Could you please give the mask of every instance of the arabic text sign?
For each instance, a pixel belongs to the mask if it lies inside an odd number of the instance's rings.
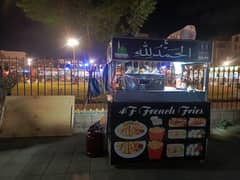
[[[126,60],[147,60],[170,61],[193,62],[211,62],[211,43],[207,41],[200,41],[178,40],[161,40],[139,39],[117,38],[113,38],[112,43],[112,55],[113,59]]]

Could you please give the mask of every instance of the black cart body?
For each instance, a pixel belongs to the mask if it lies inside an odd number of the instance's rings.
[[[124,38],[113,38],[108,49],[108,70],[106,84],[108,88],[108,131],[107,129],[109,151],[111,164],[117,164],[142,161],[185,160],[204,160],[206,156],[207,142],[210,132],[210,104],[207,100],[207,93],[208,65],[211,60],[211,42],[205,41],[181,40],[168,40]]]

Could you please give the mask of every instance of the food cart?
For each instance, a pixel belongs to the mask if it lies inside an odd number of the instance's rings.
[[[211,43],[206,41],[184,40],[170,40],[148,39],[124,38],[113,38],[108,47],[108,74],[107,83],[108,91],[107,95],[108,103],[108,117],[107,128],[108,148],[111,164],[120,164],[128,162],[147,161],[178,160],[204,160],[206,155],[207,145],[207,141],[210,131],[210,105],[207,99],[207,93],[208,65],[211,59]]]

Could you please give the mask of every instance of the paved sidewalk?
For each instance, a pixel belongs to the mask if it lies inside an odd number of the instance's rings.
[[[90,158],[85,155],[85,135],[81,134],[76,136],[60,138],[17,139],[0,139],[0,180],[10,180],[14,179],[21,180],[56,180],[96,180],[94,179],[103,180],[157,180],[161,179],[168,180],[202,180],[211,179],[226,180],[239,179],[240,173],[240,168],[239,164],[240,160],[240,141],[228,141],[210,140],[209,143],[208,159],[205,164],[191,163],[177,164],[150,166],[142,164],[129,166],[118,168],[109,166],[107,157],[99,158]]]

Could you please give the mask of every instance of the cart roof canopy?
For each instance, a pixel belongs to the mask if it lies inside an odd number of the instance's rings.
[[[212,43],[209,41],[187,40],[151,39],[129,38],[117,37],[113,38],[109,45],[108,50],[108,62],[113,61],[125,60],[154,61],[169,61],[182,62],[205,63],[211,63]]]

